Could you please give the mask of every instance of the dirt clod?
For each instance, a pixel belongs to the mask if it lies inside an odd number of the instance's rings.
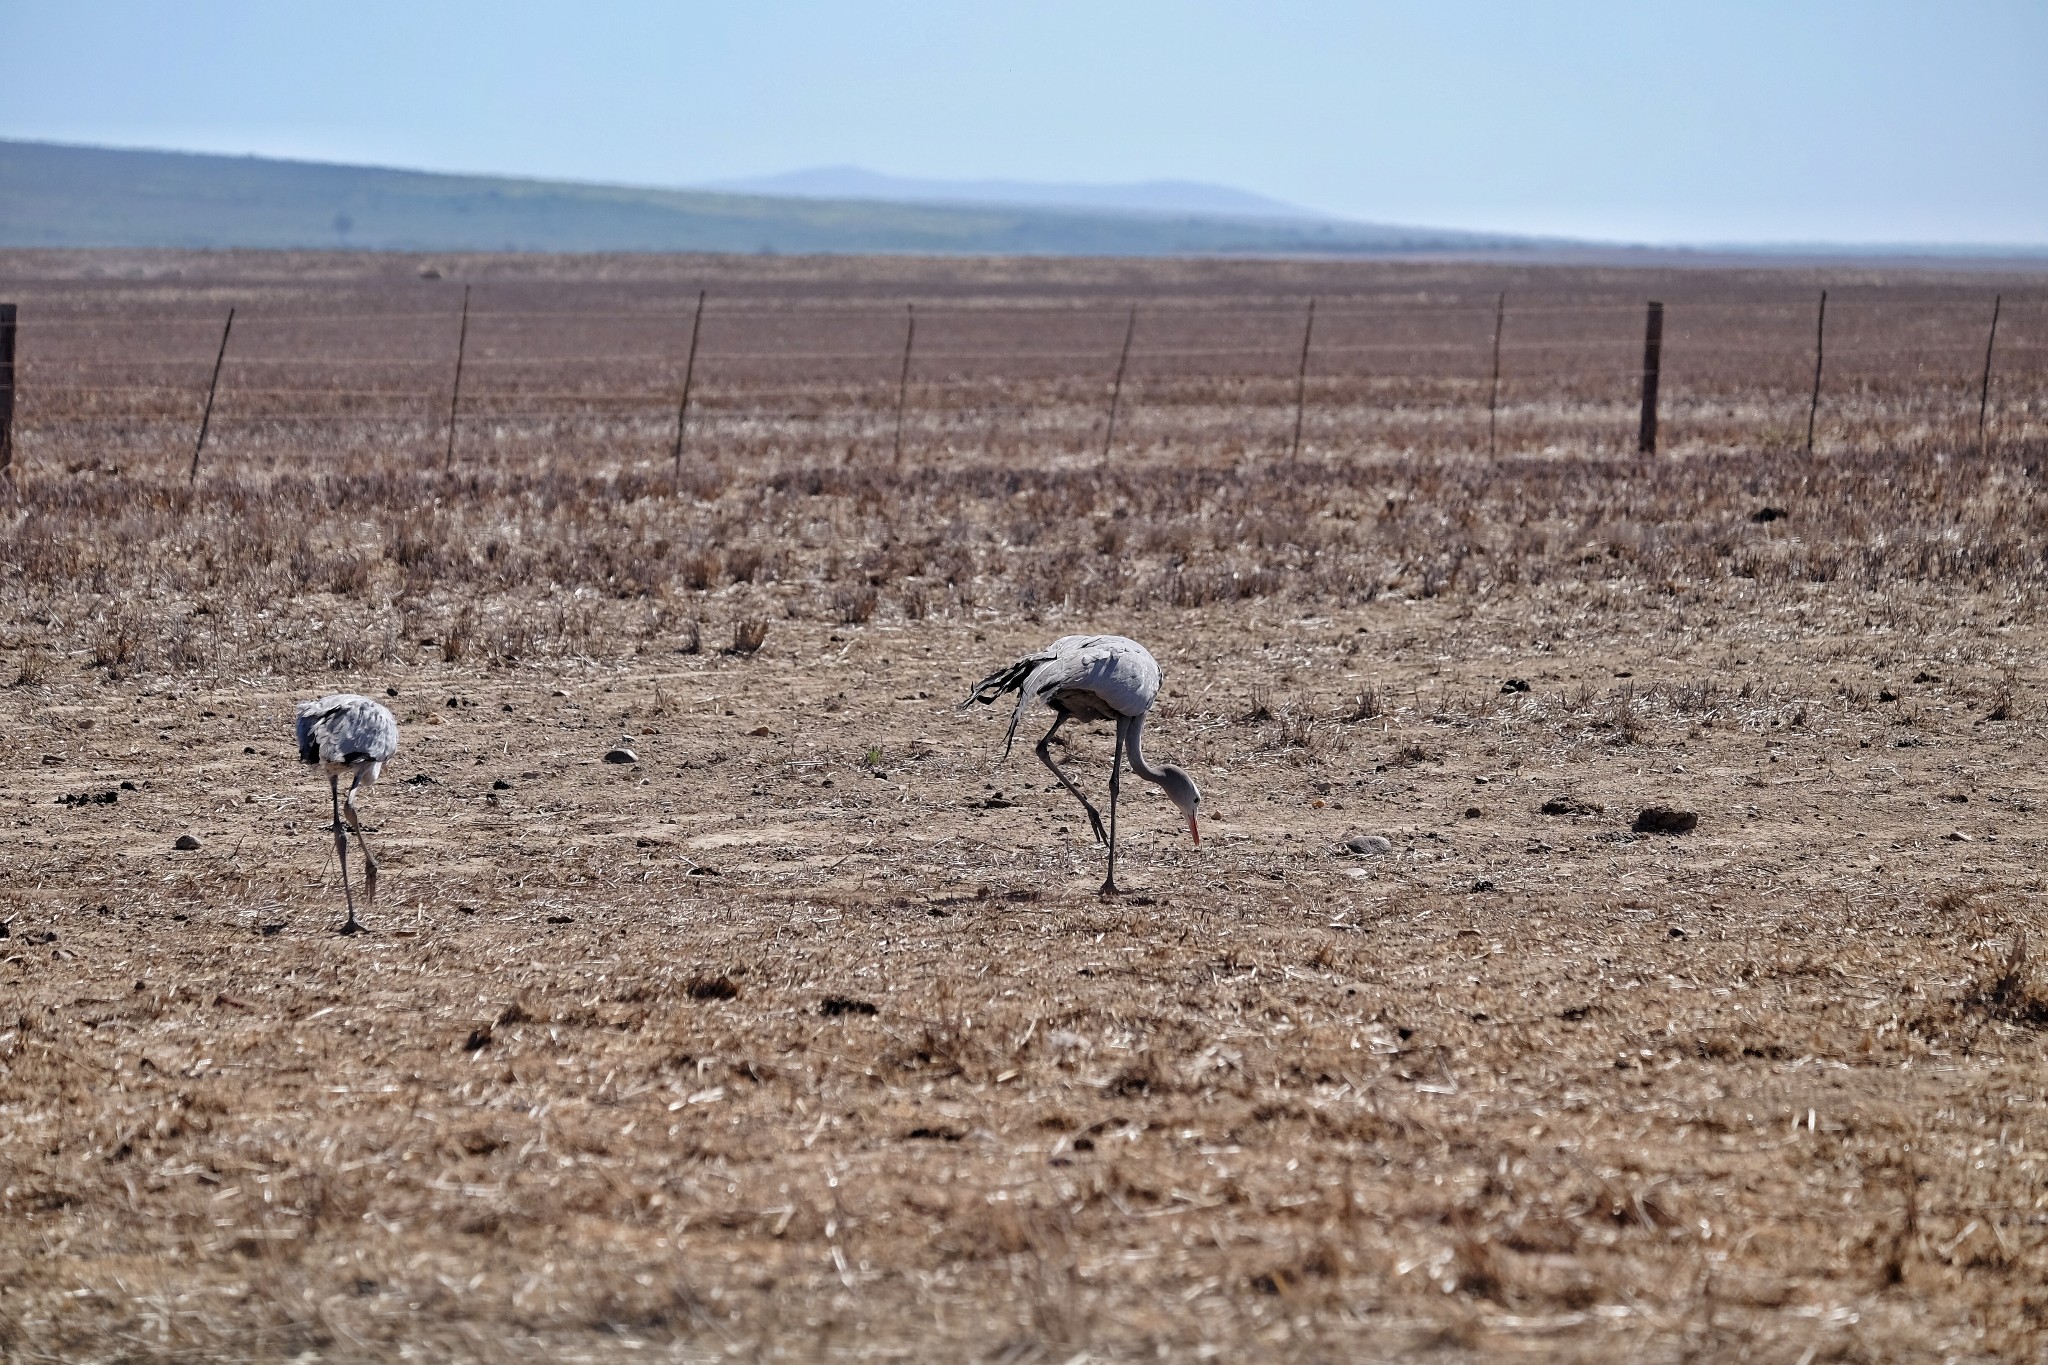
[[[1545,801],[1541,807],[1541,813],[1552,816],[1592,816],[1604,813],[1604,807],[1599,804],[1573,797],[1555,797]]]
[[[1630,828],[1637,833],[1680,835],[1692,832],[1698,824],[1698,816],[1695,812],[1660,806],[1651,806],[1641,810]]]

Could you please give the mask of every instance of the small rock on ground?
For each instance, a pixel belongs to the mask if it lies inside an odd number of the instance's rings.
[[[179,851],[198,851],[201,847],[200,842],[193,836],[189,834],[179,836],[175,843],[174,848]]]
[[[1383,836],[1375,835],[1358,835],[1345,840],[1343,846],[1350,853],[1363,857],[1379,856],[1391,852],[1393,845],[1391,840]]]

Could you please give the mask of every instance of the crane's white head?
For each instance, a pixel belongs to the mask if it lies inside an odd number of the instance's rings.
[[[1167,764],[1160,769],[1159,786],[1185,817],[1196,846],[1199,847],[1200,840],[1197,816],[1201,799],[1200,791],[1193,780],[1183,769]]]

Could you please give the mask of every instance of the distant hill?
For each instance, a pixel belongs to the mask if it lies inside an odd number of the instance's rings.
[[[1526,249],[1562,244],[1496,235],[1264,215],[929,203],[632,187],[419,172],[260,158],[101,148],[0,140],[0,247],[319,248],[449,250],[1106,255],[1356,255]],[[1193,186],[1226,197],[1237,192]]]
[[[699,188],[729,193],[961,205],[1026,207],[1304,221],[1340,221],[1329,215],[1229,187],[1188,181],[1160,180],[1121,184],[1077,184],[998,180],[954,181],[897,177],[853,167],[824,167],[774,175],[707,183]]]

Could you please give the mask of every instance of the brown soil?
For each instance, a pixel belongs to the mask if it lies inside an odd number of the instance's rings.
[[[450,472],[366,454],[319,472],[243,447],[188,491],[176,468],[42,472],[0,514],[0,920],[0,1355],[25,1359],[1359,1359],[2034,1359],[2048,1340],[2042,876],[2044,511],[2038,438],[1975,450],[1928,430],[1814,458],[1748,445],[1655,461],[1563,450],[1483,462],[1463,448],[1324,447],[1291,464],[1217,445],[1142,444],[1106,468],[1018,436],[882,461],[871,445],[771,436],[694,461],[681,488],[641,449],[575,468],[517,448]],[[1168,679],[1148,747],[1204,786],[1201,848],[1145,783],[1126,782],[1119,897],[1105,898],[1085,818],[1022,747],[999,764],[1001,718],[952,708],[977,677],[1055,634],[1116,629],[1149,644]],[[366,935],[346,940],[323,782],[293,760],[292,701],[345,687],[382,696],[400,717],[402,754],[363,805],[384,876]],[[1099,793],[1109,752],[1103,733],[1077,733],[1062,757]],[[1634,833],[1645,807],[1696,813],[1690,833]],[[19,260],[52,300],[76,265]],[[723,652],[746,623],[768,627],[756,653]]]

